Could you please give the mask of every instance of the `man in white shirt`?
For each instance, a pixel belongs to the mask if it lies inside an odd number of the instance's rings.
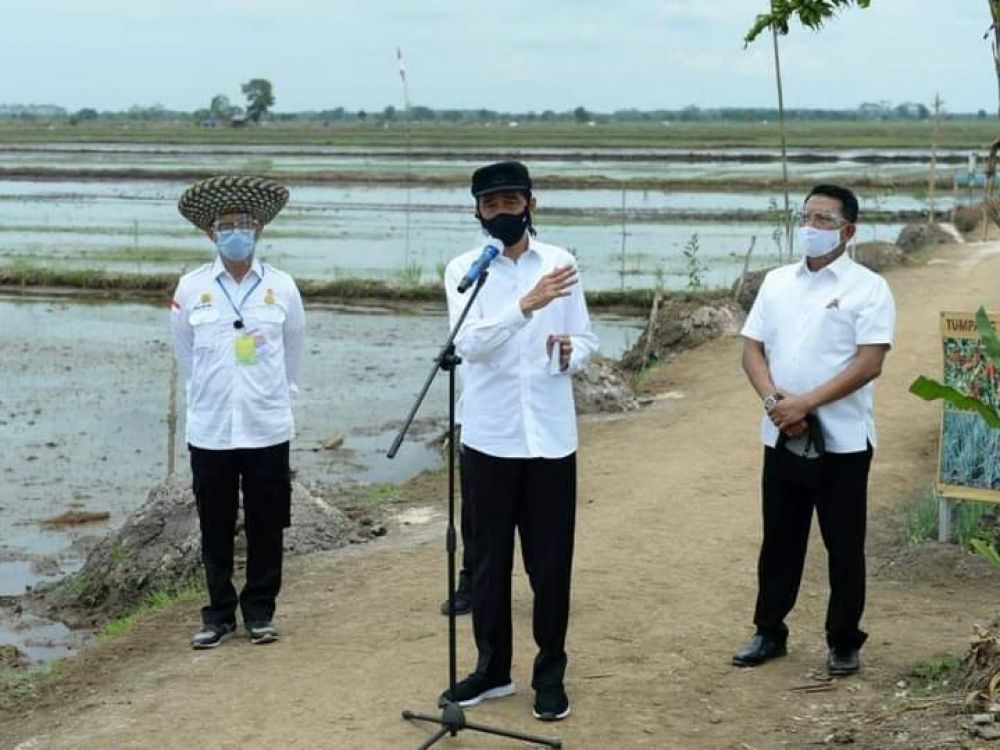
[[[743,368],[764,405],[760,434],[765,445],[762,486],[763,508],[763,537],[758,566],[758,593],[754,619],[756,634],[732,659],[737,666],[755,666],[786,653],[788,630],[784,620],[796,602],[814,507],[828,554],[830,593],[825,627],[828,646],[827,670],[832,676],[856,673],[860,665],[859,651],[868,635],[859,629],[865,598],[865,542],[868,474],[876,440],[873,417],[873,381],[880,375],[885,355],[892,345],[895,317],[893,297],[885,279],[851,260],[844,250],[857,231],[858,203],[852,191],[833,185],[817,185],[805,199],[798,239],[805,256],[801,262],[776,269],[766,276],[744,327]]]
[[[252,644],[265,644],[279,639],[273,617],[282,574],[283,530],[290,525],[289,443],[295,433],[291,407],[303,347],[304,313],[299,291],[291,277],[256,258],[253,251],[264,227],[288,202],[288,190],[273,181],[244,176],[224,176],[198,181],[183,194],[178,204],[181,214],[212,239],[218,252],[215,260],[181,277],[170,307],[176,356],[186,379],[186,439],[189,447],[209,599],[202,611],[203,626],[191,639],[193,649],[214,648],[236,631],[236,610],[238,604]],[[238,596],[232,583],[234,534],[241,486],[247,547],[246,584]]]
[[[471,178],[477,216],[483,228],[503,250],[489,268],[488,277],[455,340],[463,375],[461,404],[466,500],[471,506],[471,530],[475,551],[472,575],[472,614],[478,661],[475,671],[441,696],[442,704],[451,701],[467,706],[513,694],[512,661],[511,582],[515,528],[519,532],[524,562],[534,593],[533,632],[539,650],[533,665],[534,717],[543,720],[560,720],[571,713],[564,682],[576,497],[576,421],[571,375],[584,367],[599,345],[591,326],[573,255],[564,249],[535,240],[531,219],[536,203],[528,170],[518,162],[501,162],[478,169]],[[459,282],[483,248],[479,247],[449,262],[445,275],[449,312],[453,325],[464,308],[467,297],[457,291]]]

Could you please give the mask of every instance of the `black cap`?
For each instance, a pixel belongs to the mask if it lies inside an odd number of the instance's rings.
[[[517,161],[505,161],[488,165],[477,169],[472,176],[471,193],[477,198],[486,194],[502,191],[529,191],[533,188],[527,167]]]

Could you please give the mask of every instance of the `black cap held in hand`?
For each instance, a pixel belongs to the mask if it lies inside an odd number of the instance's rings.
[[[471,192],[476,198],[489,193],[504,191],[529,191],[533,188],[528,170],[525,165],[517,161],[505,161],[488,165],[477,169],[472,176]]]

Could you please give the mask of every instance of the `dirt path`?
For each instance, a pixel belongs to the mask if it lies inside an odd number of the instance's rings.
[[[825,652],[822,627],[826,596],[824,556],[815,530],[800,602],[790,619],[790,656],[756,671],[730,668],[729,657],[750,633],[759,531],[757,406],[738,366],[739,341],[721,340],[685,355],[654,376],[656,389],[684,394],[619,420],[587,423],[582,431],[579,520],[568,682],[575,715],[555,726],[532,720],[530,592],[521,570],[515,579],[515,697],[469,710],[470,720],[560,737],[569,748],[772,748],[821,741],[832,715],[881,704],[909,664],[941,652],[963,652],[973,622],[985,620],[998,606],[971,582],[923,573],[914,580],[890,572],[878,541],[893,536],[892,510],[927,488],[933,474],[938,411],[905,393],[911,378],[940,368],[937,316],[939,309],[973,309],[983,302],[997,306],[1000,242],[939,252],[947,260],[890,274],[900,312],[897,345],[877,392],[880,439],[872,483],[872,559],[866,627],[871,634],[862,674],[818,695],[793,691],[822,669]],[[443,582],[443,546],[437,524],[420,538],[375,543],[348,553],[298,560],[290,566],[279,612],[286,639],[274,646],[256,648],[241,638],[213,652],[195,653],[186,646],[197,612],[192,604],[143,620],[130,635],[94,648],[66,670],[65,679],[27,715],[9,718],[0,728],[3,746],[27,748],[416,748],[429,730],[400,720],[401,708],[432,712],[447,675],[446,622],[437,612]],[[458,748],[518,746],[470,732],[438,745]],[[467,617],[459,628],[459,669],[463,675],[474,659]]]

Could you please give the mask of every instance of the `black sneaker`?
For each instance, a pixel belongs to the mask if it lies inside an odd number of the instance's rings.
[[[556,721],[564,719],[570,715],[571,711],[568,697],[562,685],[548,687],[537,691],[534,705],[533,714],[535,718],[544,721]]]
[[[462,574],[459,578],[459,583],[454,595],[454,614],[458,616],[470,613],[472,609],[471,593],[467,575]],[[440,605],[440,610],[441,614],[447,616],[449,613],[449,602],[447,599]]]
[[[490,681],[484,676],[477,673],[472,673],[456,684],[453,696],[450,689],[444,691],[439,698],[439,707],[443,707],[449,702],[455,702],[462,707],[468,707],[477,705],[485,700],[501,698],[513,695],[515,691],[514,683],[509,679],[503,682]]]
[[[199,631],[192,636],[191,641],[192,648],[197,649],[208,649],[215,648],[230,637],[236,631],[235,623],[205,623]]]
[[[251,644],[260,645],[274,642],[278,640],[280,636],[278,629],[269,621],[264,622],[248,623],[246,627],[250,640]]]

